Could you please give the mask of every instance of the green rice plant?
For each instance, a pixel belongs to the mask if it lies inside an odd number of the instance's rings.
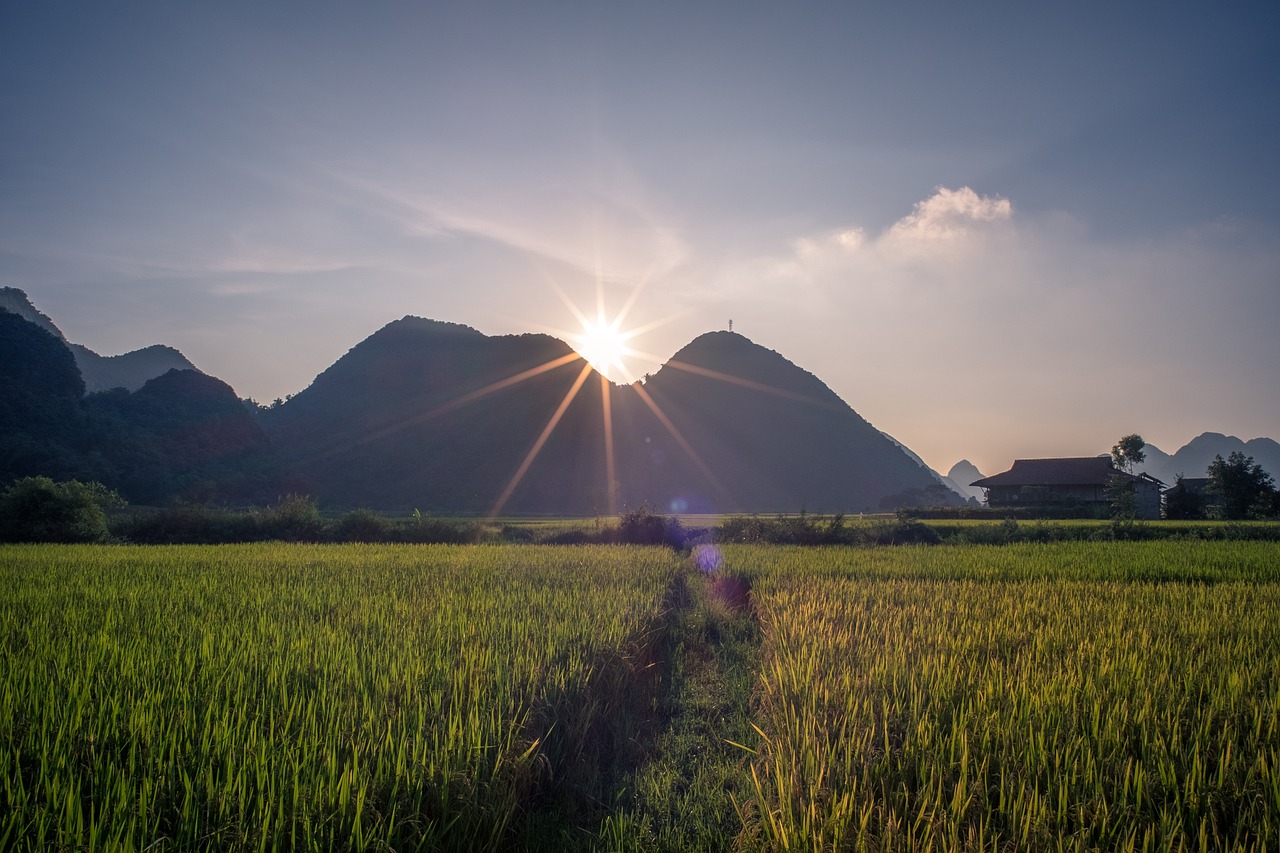
[[[726,564],[753,574],[764,636],[753,760],[754,797],[739,810],[769,848],[818,850],[1091,849],[1142,850],[1273,849],[1280,830],[1280,729],[1280,548],[1270,543],[1072,543],[1048,546],[868,550],[725,548]]]
[[[101,547],[19,546],[0,548],[0,775],[6,807],[0,814],[0,849],[158,850],[163,849],[485,849],[511,844],[525,808],[555,779],[574,776],[578,762],[596,758],[601,738],[625,741],[636,694],[627,690],[680,564],[663,549],[411,546]]]

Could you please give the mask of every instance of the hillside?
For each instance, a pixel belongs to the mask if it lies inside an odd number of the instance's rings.
[[[3,479],[37,473],[102,481],[135,502],[160,503],[173,498],[265,500],[290,492],[313,495],[325,506],[458,513],[608,514],[644,505],[663,512],[858,512],[961,500],[916,457],[871,425],[814,375],[737,333],[711,332],[692,340],[643,384],[615,386],[593,370],[564,342],[543,334],[488,336],[466,326],[413,317],[394,321],[359,343],[290,400],[252,416],[227,384],[189,369],[161,369],[182,355],[165,347],[145,348],[112,361],[68,343],[51,320],[34,309],[21,291],[8,289],[3,301],[23,313],[0,312],[12,328],[3,378],[10,393],[0,414],[11,427],[5,437]],[[134,378],[160,370],[133,390],[92,370],[105,364],[140,367]],[[114,390],[91,393],[106,383]]]
[[[94,480],[121,491],[132,502],[156,503],[175,497],[207,499],[260,497],[266,494],[265,476],[269,468],[266,437],[229,385],[193,370],[173,370],[147,381],[136,393],[120,388],[88,395],[72,352],[50,323],[35,323],[9,310],[0,310],[0,485],[19,477],[42,475],[60,479]]]
[[[179,351],[172,347],[156,344],[115,356],[103,356],[80,344],[70,342],[49,317],[35,308],[25,292],[14,287],[0,288],[0,308],[21,317],[63,342],[72,354],[88,393],[120,387],[132,391],[140,389],[148,380],[161,376],[170,370],[196,370],[195,366]]]
[[[740,335],[716,331],[693,340],[643,385],[617,387],[586,366],[565,343],[544,335],[489,337],[466,327],[406,316],[361,342],[290,401],[264,413],[261,420],[282,458],[283,487],[315,494],[323,503],[446,511],[593,514],[646,504],[663,511],[856,511],[915,501],[937,481],[808,372]],[[605,428],[605,402],[612,417]]]

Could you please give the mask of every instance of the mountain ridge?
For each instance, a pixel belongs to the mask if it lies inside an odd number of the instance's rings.
[[[114,356],[103,356],[83,345],[69,341],[52,319],[36,308],[24,290],[12,287],[2,287],[0,291],[0,310],[6,310],[23,318],[62,341],[72,353],[88,392],[103,391],[118,387],[131,391],[139,390],[148,380],[158,377],[172,369],[185,370],[197,370],[194,364],[176,348],[161,344],[154,344]]]
[[[288,482],[329,502],[368,503],[375,500],[442,511],[600,514],[645,504],[661,511],[770,511],[878,509],[883,502],[922,496],[937,480],[861,417],[818,378],[776,353],[732,332],[708,332],[693,339],[644,382],[617,386],[595,371],[562,340],[539,334],[488,336],[466,327],[408,316],[388,324],[352,348],[292,399],[261,414],[265,430],[280,449]]]
[[[1172,454],[1168,453],[1149,443],[1145,449],[1148,458],[1137,469],[1153,476],[1171,486],[1178,474],[1192,479],[1207,477],[1206,470],[1216,454],[1226,459],[1232,452],[1240,452],[1251,457],[1267,472],[1280,479],[1280,442],[1268,437],[1258,437],[1245,441],[1236,436],[1208,431],[1194,437]]]

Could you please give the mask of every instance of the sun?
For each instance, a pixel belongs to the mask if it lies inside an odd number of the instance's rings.
[[[601,320],[594,322],[582,321],[582,331],[573,335],[572,346],[599,373],[612,380],[615,373],[625,373],[624,357],[632,353],[626,343],[632,335],[621,330],[619,320],[612,323]]]

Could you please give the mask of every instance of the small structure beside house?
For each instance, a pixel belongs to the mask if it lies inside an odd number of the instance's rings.
[[[1145,474],[1133,475],[1121,471],[1115,467],[1110,456],[1016,460],[1009,471],[974,481],[970,485],[984,489],[988,507],[1045,507],[1080,508],[1102,518],[1111,513],[1107,491],[1111,479],[1118,475],[1132,480],[1137,498],[1137,518],[1156,519],[1160,517],[1163,482]]]

